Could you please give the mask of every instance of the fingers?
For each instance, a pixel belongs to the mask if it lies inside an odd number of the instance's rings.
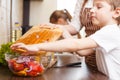
[[[49,24],[40,24],[40,28],[44,28],[53,29],[60,27],[59,26],[55,24],[47,23]]]
[[[25,56],[33,54],[33,51],[27,49],[31,46],[30,45],[26,45],[23,43],[17,43],[12,45],[11,46],[10,48],[15,52],[19,53],[20,55],[24,55]]]
[[[16,51],[20,51],[23,50],[21,49],[26,50],[25,44],[21,43],[17,43],[10,46],[10,47],[13,51],[18,52]]]
[[[11,47],[11,48],[16,47],[18,47],[20,45],[26,45],[23,43],[14,43],[16,44],[12,44]]]

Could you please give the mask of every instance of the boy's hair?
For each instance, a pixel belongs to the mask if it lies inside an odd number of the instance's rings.
[[[69,20],[67,21],[71,21],[72,16],[70,14],[66,9],[62,10],[56,10],[51,14],[49,22],[52,23],[56,24],[59,18],[63,18],[65,21]]]
[[[104,0],[106,1],[111,5],[111,9],[114,10],[119,7],[120,9],[120,0]],[[119,22],[117,23],[120,24],[120,16],[115,19]]]

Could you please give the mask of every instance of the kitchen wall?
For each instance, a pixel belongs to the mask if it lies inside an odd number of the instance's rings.
[[[11,27],[14,27],[14,23],[16,22],[20,22],[18,23],[22,24],[22,6],[23,0],[0,0],[0,44],[5,43],[10,41],[10,37]],[[12,17],[9,16],[11,16],[10,12],[11,13],[12,10]],[[11,5],[10,5],[12,2],[12,8],[11,10]]]
[[[41,23],[45,23],[49,22],[49,17],[52,12],[57,9],[57,0],[42,0],[44,1],[36,0],[31,0],[30,5],[30,22],[29,20],[31,26],[32,25],[36,25]]]
[[[9,28],[10,24],[10,1],[6,0],[0,0],[0,44],[8,41],[10,36],[9,32],[10,32],[9,30],[10,26]]]
[[[13,27],[15,27],[14,23],[15,25],[15,22],[17,22],[21,25],[22,25],[23,13],[23,0],[13,0],[12,5],[12,23]]]
[[[76,1],[78,0],[57,0],[57,8],[58,10],[63,9],[67,9],[73,17],[74,13],[74,12]]]

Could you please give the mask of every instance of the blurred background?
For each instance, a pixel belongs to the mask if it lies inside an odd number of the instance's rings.
[[[48,23],[49,21],[50,14],[55,10],[58,9],[58,10],[61,9],[67,9],[73,17],[74,6],[75,7],[76,0],[0,0],[0,44],[8,42],[12,39],[11,38],[12,31],[16,25],[15,24],[15,23],[20,24],[18,25],[22,27],[24,32],[28,29],[34,25],[37,25],[43,23]]]

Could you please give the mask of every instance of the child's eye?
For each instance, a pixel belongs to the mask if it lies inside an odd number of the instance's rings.
[[[96,8],[99,9],[103,7],[99,6]]]

